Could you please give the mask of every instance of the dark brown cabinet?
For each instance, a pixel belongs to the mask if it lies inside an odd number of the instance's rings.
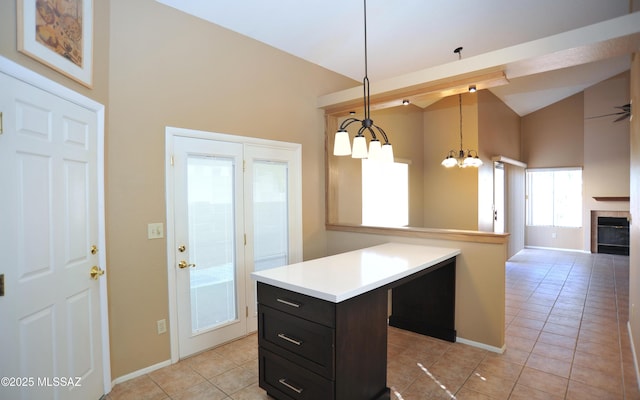
[[[390,392],[386,385],[387,289],[378,289],[339,303],[333,303],[258,282],[260,386],[272,397],[282,400],[332,400],[355,400],[390,399]]]
[[[387,334],[388,324],[417,332],[455,341],[455,293],[456,257],[460,250],[390,243],[339,255],[255,273],[257,280],[258,308],[259,384],[272,397],[279,400],[390,400],[390,390],[387,386]],[[390,288],[392,292],[393,306],[389,317],[388,302]],[[404,274],[409,269],[412,273]]]

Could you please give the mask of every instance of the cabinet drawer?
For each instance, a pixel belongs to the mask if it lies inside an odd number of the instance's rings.
[[[269,307],[259,304],[259,345],[284,356],[288,359],[327,378],[334,378],[334,348],[335,338],[334,329],[302,319]],[[287,353],[280,351],[285,349]]]
[[[268,394],[279,399],[306,400],[330,400],[334,399],[334,383],[331,381],[305,369],[267,350],[259,348],[260,368],[260,375],[259,379],[260,387],[266,390]]]
[[[298,293],[259,282],[257,283],[258,298],[258,303],[262,304],[317,323],[331,327],[335,327],[335,304],[330,302]]]

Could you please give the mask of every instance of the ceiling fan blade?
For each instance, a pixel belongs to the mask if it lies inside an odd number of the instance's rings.
[[[622,106],[616,106],[614,107],[622,110],[626,112],[630,112],[631,107],[630,103]]]
[[[630,117],[630,113],[623,113],[625,114],[620,117],[619,117],[612,122],[617,122],[621,121]]]
[[[631,105],[630,103],[625,105],[619,106],[614,106],[614,108],[619,109],[622,111],[606,114],[595,116],[584,118],[587,119],[592,119],[618,115],[621,117],[619,117],[612,122],[618,122],[630,117],[631,111]]]
[[[584,118],[587,119],[592,119],[605,117],[610,116],[618,115],[627,114],[627,112],[623,111],[620,112],[612,113],[601,115],[589,117]]]

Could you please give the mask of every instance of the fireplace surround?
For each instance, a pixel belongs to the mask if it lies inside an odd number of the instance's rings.
[[[629,212],[623,211],[605,211],[595,210],[591,212],[591,253],[600,253],[624,255],[629,255]]]

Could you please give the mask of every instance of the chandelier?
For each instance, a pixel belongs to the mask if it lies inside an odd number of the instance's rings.
[[[462,95],[458,94],[459,102],[459,123],[460,145],[459,151],[454,150],[450,150],[445,158],[441,163],[444,167],[450,168],[456,166],[456,165],[461,168],[472,167],[479,167],[484,164],[479,157],[477,151],[471,150],[464,151],[463,148],[462,119]],[[461,53],[462,47],[458,47],[454,51],[461,59]],[[469,87],[469,92],[475,92],[476,88],[474,84]]]
[[[466,153],[463,149],[462,122],[462,97],[459,93],[460,126],[460,151],[450,150],[441,164],[446,167],[449,168],[456,166],[463,168],[470,167],[480,167],[483,163],[475,150],[467,150]]]
[[[376,125],[370,117],[370,98],[369,83],[367,67],[367,45],[366,0],[364,0],[364,58],[365,74],[363,79],[364,103],[364,117],[362,120],[352,117],[345,120],[341,123],[334,139],[334,149],[333,154],[337,156],[351,155],[354,158],[366,158],[379,161],[390,162],[394,161],[392,146],[389,142],[386,134],[383,129]],[[349,136],[346,128],[354,122],[361,122],[361,126],[353,140],[353,149],[351,148]],[[369,133],[371,137],[368,150],[365,136],[364,136],[365,131]],[[376,130],[385,142],[382,145],[376,134]]]

